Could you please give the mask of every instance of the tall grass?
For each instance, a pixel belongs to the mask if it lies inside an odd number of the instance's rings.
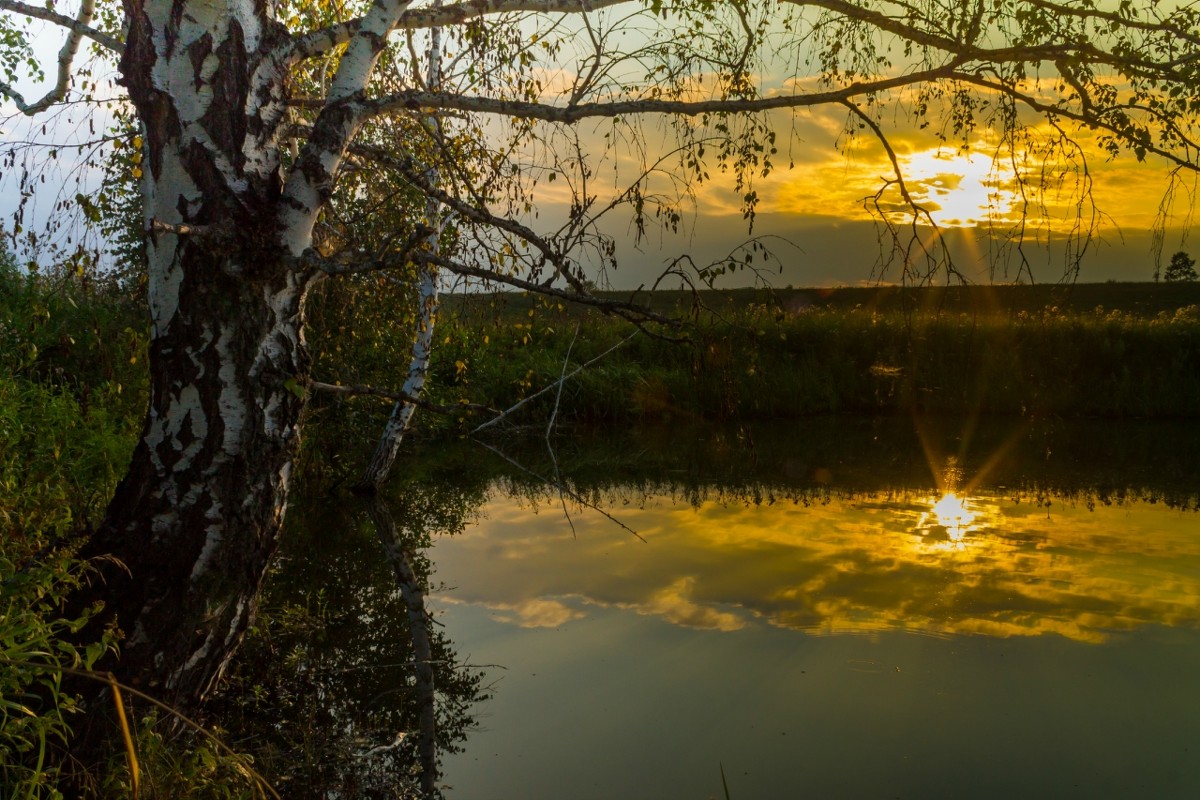
[[[77,284],[21,274],[6,263],[0,265],[0,587],[0,796],[18,798],[59,798],[59,759],[79,710],[77,697],[63,687],[64,670],[89,669],[116,641],[111,632],[84,643],[75,637],[92,612],[64,617],[61,600],[80,582],[87,568],[72,557],[72,537],[99,518],[132,449],[136,427],[133,407],[139,404],[138,377],[128,369],[142,345],[138,335],[113,336],[113,328],[129,320],[126,309],[111,302],[94,302]]]
[[[0,797],[27,800],[64,797],[221,798],[265,796],[261,783],[239,760],[209,741],[192,737],[164,739],[154,714],[137,716],[132,724],[141,760],[127,759],[120,745],[98,771],[86,775],[66,755],[74,727],[83,719],[79,699],[63,678],[69,673],[107,680],[93,671],[99,657],[118,646],[113,631],[82,641],[80,632],[96,609],[67,616],[63,601],[86,575],[87,566],[74,557],[75,546],[100,519],[132,452],[146,400],[144,312],[115,286],[101,286],[81,275],[31,275],[18,270],[0,252]]]

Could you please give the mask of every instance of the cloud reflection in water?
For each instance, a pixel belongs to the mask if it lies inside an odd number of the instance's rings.
[[[1200,537],[1195,536],[1196,513],[1140,502],[1098,507],[1021,501],[983,492],[964,497],[929,496],[858,496],[814,504],[786,501],[769,504],[706,500],[693,505],[650,493],[637,506],[618,501],[614,513],[648,540],[644,544],[594,513],[575,518],[575,537],[552,501],[540,506],[498,495],[486,506],[480,523],[462,535],[440,541],[434,549],[439,578],[455,588],[443,601],[479,604],[494,610],[496,619],[527,627],[565,625],[587,614],[589,606],[625,609],[687,627],[729,631],[760,623],[819,635],[899,630],[935,635],[978,634],[1005,637],[1055,633],[1078,641],[1099,642],[1116,632],[1154,624],[1197,627],[1200,620]]]

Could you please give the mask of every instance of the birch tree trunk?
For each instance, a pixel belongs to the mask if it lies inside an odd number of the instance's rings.
[[[150,407],[129,471],[117,490],[104,522],[82,551],[100,570],[83,600],[102,599],[125,634],[117,674],[186,709],[202,699],[217,680],[253,618],[256,598],[284,516],[291,466],[299,445],[302,394],[309,363],[301,332],[305,295],[313,275],[296,269],[287,258],[306,249],[317,204],[286,200],[278,156],[285,70],[269,56],[275,29],[262,4],[251,0],[131,2],[126,5],[131,24],[121,65],[124,82],[144,124],[143,188],[146,214],[151,339],[149,347]]]

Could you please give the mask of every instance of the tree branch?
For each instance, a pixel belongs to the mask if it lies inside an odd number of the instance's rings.
[[[0,10],[12,12],[19,15],[51,22],[90,39],[118,54],[124,52],[124,43],[118,39],[93,28],[88,25],[91,19],[90,12],[86,20],[82,20],[82,8],[80,20],[50,10],[43,6],[36,6],[16,0],[0,0]]]
[[[489,269],[464,264],[439,254],[415,248],[415,244],[424,240],[430,230],[419,224],[408,238],[410,244],[396,252],[377,258],[358,261],[345,261],[326,258],[310,248],[292,262],[293,268],[313,270],[331,275],[377,272],[398,268],[409,263],[441,267],[452,273],[468,277],[473,277],[574,303],[593,307],[636,324],[651,322],[670,327],[678,327],[681,322],[634,303],[601,298],[588,294],[579,294],[526,280]]]
[[[955,268],[948,249],[943,245],[940,259],[936,253],[937,247],[930,249],[917,228],[923,218],[934,232],[936,242],[941,242],[941,229],[928,210],[916,202],[909,191],[897,155],[885,133],[876,121],[856,104],[847,101],[843,103],[862,123],[870,129],[883,148],[893,169],[894,180],[887,180],[875,195],[864,202],[874,202],[875,211],[891,237],[892,243],[890,250],[892,254],[903,253],[904,274],[909,273],[910,255],[914,244],[920,249],[930,267],[929,274],[934,274],[939,266],[945,268],[949,274],[961,276]],[[907,247],[902,246],[898,228],[880,205],[884,192],[892,185],[896,185],[911,214],[911,237]],[[879,267],[881,275],[892,262],[881,253]],[[885,240],[881,232],[881,247]]]
[[[819,92],[746,99],[719,99],[696,101],[653,100],[649,99],[588,103],[565,106],[556,106],[544,103],[415,91],[407,91],[364,102],[362,106],[364,117],[380,116],[398,111],[438,109],[485,113],[555,122],[572,123],[586,118],[623,116],[634,114],[657,114],[693,116],[709,113],[749,113],[838,103],[852,98],[926,82],[958,78],[958,60],[945,65],[868,82],[855,82],[844,87]],[[324,105],[324,100],[298,100],[294,104],[307,107]]]
[[[507,232],[532,245],[579,294],[587,294],[586,287],[570,270],[565,254],[551,246],[550,242],[526,226],[514,220],[493,214],[485,208],[462,201],[429,182],[417,169],[412,157],[397,158],[383,148],[368,148],[359,146],[354,148],[354,152],[366,154],[379,164],[396,169],[412,184],[421,190],[427,197],[452,210],[461,218]]]
[[[1129,135],[1114,124],[1104,119],[1102,113],[1086,115],[1051,103],[1045,103],[1001,81],[989,80],[979,75],[963,74],[957,77],[963,81],[1007,96],[1033,110],[1052,116],[1061,117],[1092,128],[1100,129],[1115,136],[1123,142],[1130,143]],[[1200,164],[1172,152],[1166,148],[1155,144],[1148,136],[1145,141],[1140,143],[1147,153],[1152,153],[1161,157],[1179,167],[1200,173]],[[1176,129],[1182,144],[1200,154],[1200,144],[1193,142]],[[1096,109],[1100,112],[1112,109],[1112,107]]]
[[[482,423],[468,434],[472,436],[505,420],[525,405],[558,386],[560,392],[563,384],[632,340],[641,330],[636,330],[631,334],[592,359],[579,366],[569,374],[560,375],[559,380],[544,387],[535,393],[524,398],[503,411],[495,412],[496,416],[492,419]],[[567,366],[564,362],[564,371]]]
[[[458,275],[475,278],[510,286],[530,292],[557,298],[568,302],[594,307],[606,313],[637,323],[652,322],[671,327],[678,327],[681,322],[653,311],[647,307],[632,303],[579,294],[536,283],[496,271],[464,264],[439,255],[422,251],[411,254],[412,262],[422,264],[431,263]]]
[[[374,259],[342,260],[324,257],[315,250],[310,248],[292,262],[294,268],[315,270],[330,275],[338,275],[375,272],[401,267],[413,260],[412,254],[420,244],[427,240],[433,230],[423,224],[416,224],[403,244],[386,255]]]
[[[522,12],[571,14],[584,13],[630,2],[633,0],[468,0],[439,7],[427,7],[407,10],[400,15],[393,30],[414,30],[454,25],[487,16]],[[361,17],[304,34],[290,41],[282,56],[287,63],[323,55],[336,46],[347,43],[358,31],[363,21]]]
[[[32,103],[27,103],[19,92],[6,83],[0,82],[0,93],[10,98],[23,114],[32,117],[64,99],[69,85],[73,63],[82,39],[94,14],[94,0],[83,0],[74,25],[68,26],[69,30],[66,40],[58,55],[57,63],[58,69],[55,85],[40,99]],[[0,0],[0,4],[5,4],[9,0]]]

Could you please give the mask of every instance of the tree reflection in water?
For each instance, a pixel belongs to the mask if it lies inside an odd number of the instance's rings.
[[[471,708],[488,697],[481,671],[463,663],[445,630],[433,623],[423,603],[431,569],[423,553],[433,535],[461,530],[465,515],[479,504],[479,497],[466,497],[463,489],[440,484],[435,488],[407,487],[390,508],[384,499],[328,502],[328,497],[310,498],[300,510],[306,524],[289,528],[294,540],[288,542],[267,588],[259,621],[213,710],[228,728],[226,735],[235,747],[253,753],[258,766],[287,798],[442,798],[438,764],[442,754],[457,752],[474,722]]]

